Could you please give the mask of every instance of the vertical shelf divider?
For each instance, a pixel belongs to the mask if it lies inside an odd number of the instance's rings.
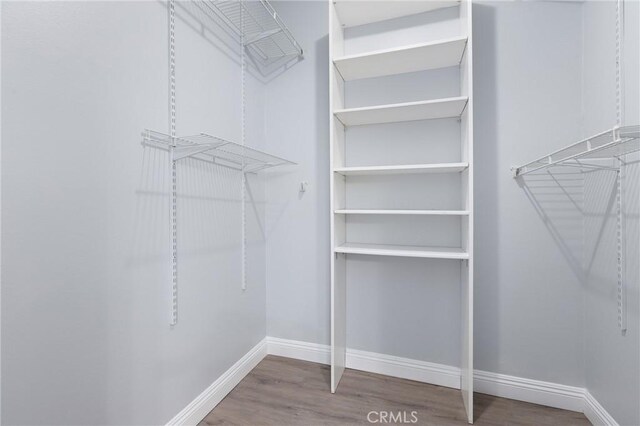
[[[461,31],[468,33],[467,45],[461,63],[461,93],[468,97],[466,108],[461,117],[461,150],[463,157],[462,161],[468,162],[469,166],[462,174],[462,208],[469,212],[468,220],[462,220],[462,247],[468,252],[468,260],[461,262],[461,353],[461,392],[467,416],[468,423],[473,423],[473,377],[474,373],[473,360],[473,339],[474,335],[473,310],[474,257],[473,252],[474,219],[473,194],[474,190],[473,177],[474,164],[473,159],[473,75],[472,4],[471,0],[464,0],[460,6]]]
[[[335,394],[339,382],[346,367],[346,255],[335,253],[333,248],[346,242],[346,215],[333,215],[333,211],[346,208],[346,176],[332,172],[334,168],[346,165],[345,134],[345,127],[333,114],[334,110],[344,109],[345,105],[344,80],[330,59],[329,63],[330,93],[330,180],[331,256],[331,392]],[[344,53],[344,33],[339,21],[334,3],[330,0],[328,4],[329,8],[329,49],[331,58]]]

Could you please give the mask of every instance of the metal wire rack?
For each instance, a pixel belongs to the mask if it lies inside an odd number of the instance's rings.
[[[640,125],[630,125],[632,126],[615,127],[606,131],[580,141],[540,158],[521,166],[512,168],[515,177],[517,177],[556,166],[575,166],[585,168],[597,168],[601,166],[580,162],[580,160],[609,159],[640,151]]]
[[[243,40],[245,47],[249,50],[262,66],[269,66],[283,58],[290,57],[303,57],[303,50],[271,5],[265,0],[205,0],[198,3],[203,7],[207,7],[225,22],[237,36]]]
[[[187,158],[191,158],[235,169],[248,173],[254,173],[269,168],[278,166],[293,165],[297,163],[279,157],[220,138],[203,133],[192,136],[177,137],[173,138],[166,134],[150,130],[146,130],[142,133],[143,139],[141,144],[173,153],[173,161],[178,161]]]

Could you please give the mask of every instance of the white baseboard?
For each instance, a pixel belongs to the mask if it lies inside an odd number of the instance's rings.
[[[619,426],[613,418],[586,389],[547,382],[476,370],[474,374],[474,388],[476,392],[584,413],[591,423],[598,426]],[[326,345],[270,337],[266,337],[171,420],[167,425],[197,425],[267,354],[325,364],[330,364],[330,347]],[[348,349],[346,363],[348,368],[460,389],[460,369],[456,367],[369,352]]]
[[[205,390],[172,419],[166,425],[197,425],[225,397],[267,354],[267,348],[266,339],[263,339],[228,370],[224,373]]]
[[[477,370],[474,373],[474,391],[486,394],[584,413],[591,423],[597,425],[618,426],[614,419],[593,397],[586,389],[582,388]],[[445,365],[374,353],[347,349],[346,366],[349,368],[459,389],[461,372],[459,368]],[[271,337],[266,337],[268,354],[325,364],[330,364],[330,346]]]
[[[587,418],[593,425],[600,426],[618,426],[618,424],[615,420],[602,406],[591,394],[588,390],[585,390],[584,413]]]
[[[330,347],[327,345],[270,337],[266,337],[267,354],[324,364],[330,364]]]
[[[475,370],[474,375],[474,391],[495,396],[538,404],[573,411],[582,412],[584,405],[584,389],[580,387],[567,386],[555,383],[535,380],[490,372]]]
[[[369,352],[351,349],[347,349],[346,360],[346,367],[353,369],[418,381],[431,384],[460,389],[460,369],[456,367]],[[326,345],[303,342],[270,337],[267,337],[267,350],[268,354],[325,364],[330,364],[330,347]]]

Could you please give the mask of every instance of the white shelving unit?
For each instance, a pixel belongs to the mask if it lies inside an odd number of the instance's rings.
[[[473,422],[473,120],[471,0],[455,1],[385,1],[329,0],[330,78],[330,157],[331,237],[331,391],[336,392],[346,365],[347,272],[349,256],[394,257],[433,259],[438,262],[459,262],[462,280],[461,359],[461,376],[460,387],[469,424]],[[408,152],[409,164],[384,164],[352,165],[372,162],[351,158],[359,151],[350,149],[350,127],[373,125],[407,126],[402,122],[437,119],[457,120],[460,129],[459,136],[452,136],[451,147],[460,147],[453,162],[424,161]],[[452,76],[459,76],[459,93],[452,93],[451,97],[350,108],[346,108],[350,81],[371,78],[381,78],[380,91],[393,90],[393,86],[385,87],[384,78],[409,73],[423,72],[428,80],[431,70],[458,67]],[[421,179],[435,179],[436,185],[445,185],[441,191],[459,191],[459,206],[435,206],[397,209],[393,208],[350,208],[349,199],[359,187],[351,179],[375,179],[371,182],[385,182],[389,179],[404,179],[418,191],[425,191],[419,187]],[[455,244],[404,245],[355,241],[350,241],[357,232],[347,232],[354,220],[366,220],[360,216],[369,216],[365,223],[385,217],[383,225],[400,226],[407,220],[439,220],[446,227],[451,227],[454,237],[446,240]],[[407,43],[380,50],[373,41],[370,51],[354,54],[348,52],[362,51],[366,44],[360,39],[356,49],[350,48],[349,27],[367,25],[366,30],[357,34],[371,35],[395,24],[389,20],[417,14],[425,14],[412,18],[412,25],[424,17],[424,26],[435,25],[424,34],[435,34],[429,39],[416,39],[416,33],[406,35]],[[456,8],[455,31],[443,29],[433,13],[439,14],[442,8]],[[451,25],[452,12],[446,12],[446,25]],[[399,150],[408,145],[403,142],[391,149]],[[439,228],[440,238],[449,231]],[[403,37],[394,35],[394,40],[404,41]],[[423,146],[430,141],[415,141]],[[420,177],[421,174],[433,174],[433,177]],[[459,181],[459,186],[452,185],[452,181]],[[425,239],[436,238],[426,234]]]

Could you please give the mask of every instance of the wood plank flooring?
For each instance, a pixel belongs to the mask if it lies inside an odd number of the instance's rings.
[[[367,419],[369,412],[374,411],[369,420],[378,420],[377,424],[401,424],[403,419],[407,424],[426,425],[467,425],[460,394],[458,390],[380,375],[346,369],[336,394],[330,394],[330,366],[269,355],[198,425],[265,425],[274,426],[297,425],[311,426],[318,425],[371,424]],[[475,425],[527,425],[546,426],[591,425],[583,414],[475,393]],[[391,412],[406,416],[399,422],[383,423],[378,416],[381,411]]]

